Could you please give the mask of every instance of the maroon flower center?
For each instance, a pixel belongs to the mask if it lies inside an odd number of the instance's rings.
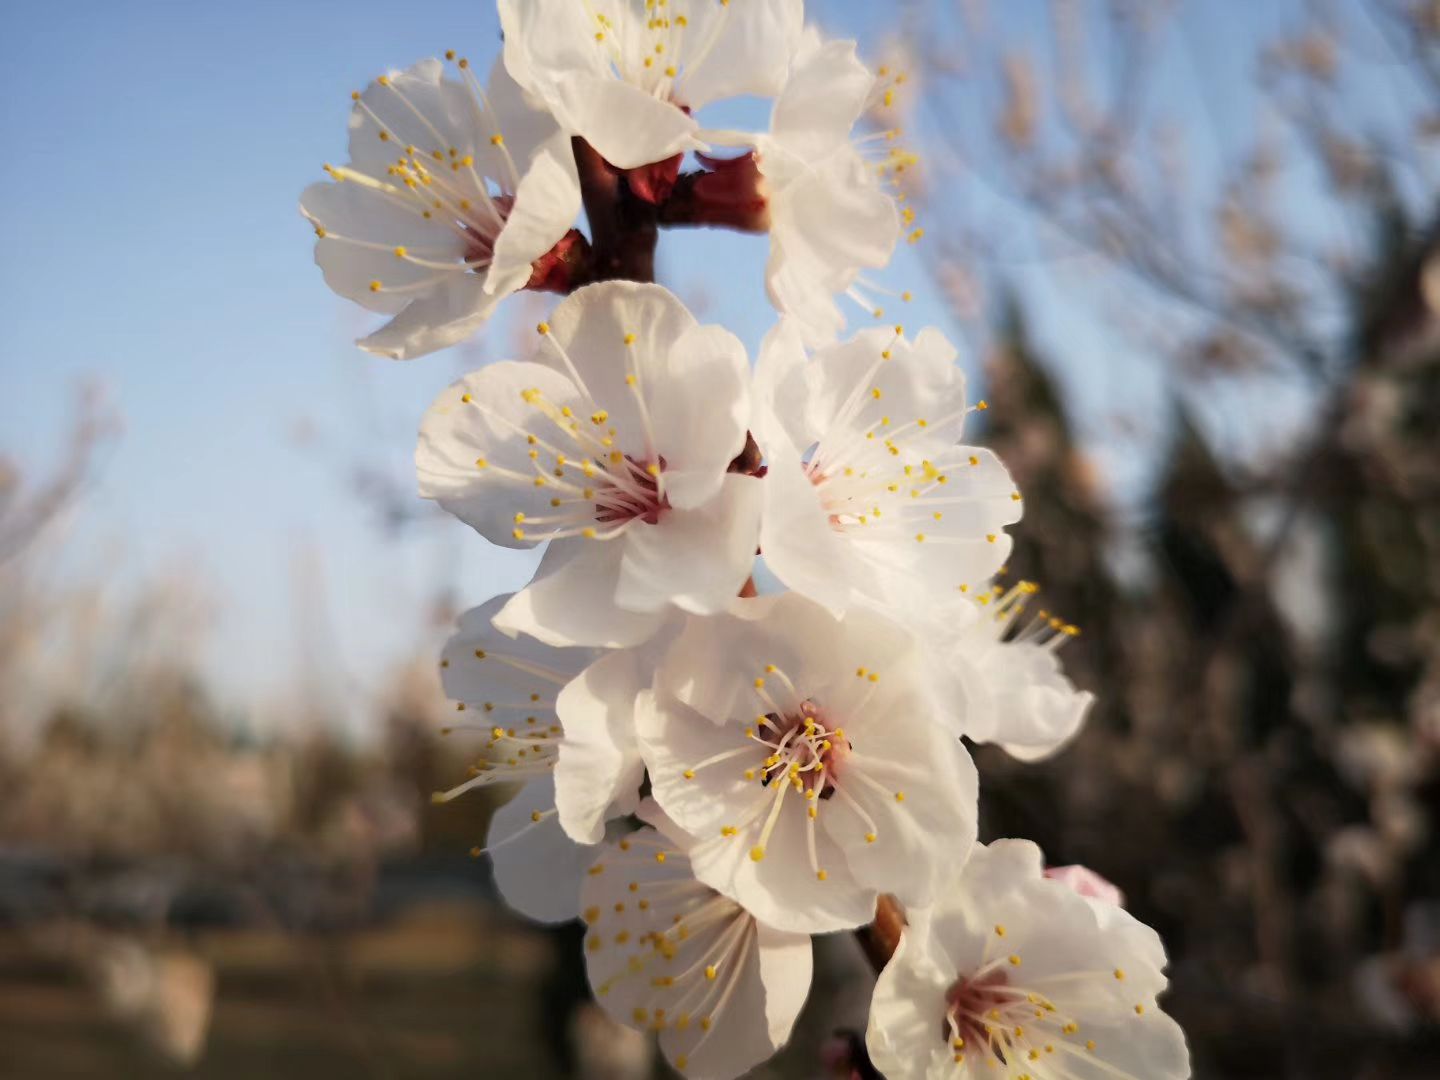
[[[828,727],[820,707],[808,699],[803,701],[795,714],[767,713],[766,717],[770,725],[765,731],[777,745],[776,764],[766,769],[761,782],[767,786],[774,779],[794,777],[802,791],[816,790],[816,798],[823,800],[832,797],[835,790],[834,779],[851,747],[850,742]]]
[[[611,474],[618,474],[615,482],[595,491],[596,521],[606,525],[618,524],[637,519],[651,525],[657,524],[664,513],[670,509],[668,498],[660,491],[660,479],[665,467],[664,457],[654,464],[643,463],[627,455],[622,462],[614,467]]]
[[[1007,1008],[1017,1000],[1014,992],[1008,989],[1007,973],[1002,970],[993,970],[976,977],[960,976],[945,994],[946,1011],[941,1024],[942,1038],[956,1050],[977,1049],[991,1042],[989,1031],[1003,1022]]]

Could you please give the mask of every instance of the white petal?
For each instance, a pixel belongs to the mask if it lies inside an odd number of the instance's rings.
[[[674,92],[676,101],[695,109],[718,99],[743,95],[772,96],[781,90],[791,55],[798,46],[803,30],[803,0],[747,0],[743,3],[691,5],[688,12],[691,20],[681,57],[681,72]]]
[[[821,603],[836,616],[843,614],[853,598],[851,583],[864,573],[864,567],[839,533],[832,526],[814,485],[805,472],[798,454],[777,436],[769,441],[770,452],[764,484],[764,507],[761,518],[760,546],[769,569],[788,587]]]
[[[819,816],[822,826],[840,845],[857,880],[897,896],[907,907],[929,904],[949,860],[963,861],[977,836],[978,777],[968,753],[928,712],[919,693],[877,704],[846,722],[845,729],[854,750],[848,770],[836,778],[850,798],[831,798]],[[915,723],[885,724],[883,719],[896,715],[915,716]],[[874,842],[866,840],[873,826]],[[855,773],[863,773],[864,780],[853,779]]]
[[[639,644],[653,635],[665,622],[665,612],[641,613],[617,608],[614,599],[622,552],[620,544],[613,542],[571,540],[551,542],[531,583],[515,595],[494,620],[496,627],[509,634],[525,633],[555,646],[583,645],[616,648]]]
[[[489,108],[482,131],[485,137],[481,149],[488,157],[496,160],[495,171],[486,173],[498,179],[509,174],[502,161],[507,156],[522,176],[528,171],[535,157],[558,139],[564,140],[567,150],[569,139],[538,97],[529,94],[513,79],[505,66],[503,57],[497,57],[491,68],[485,90],[485,98]],[[503,136],[504,153],[492,146],[489,137],[497,133]]]
[[[684,850],[648,827],[605,848],[583,884],[583,907],[588,929],[585,950],[587,970],[598,1003],[620,1022],[645,1030],[657,1030],[665,1056],[687,1076],[725,1080],[742,1074],[774,1053],[785,1041],[808,991],[810,967],[808,938],[760,928],[751,915],[694,880]]]
[[[580,187],[568,137],[560,133],[538,149],[516,192],[514,203],[495,245],[493,260],[486,281],[486,291],[503,293],[523,287],[530,277],[533,262],[548,252],[575,224],[581,205]]]
[[[356,342],[361,348],[374,354],[395,359],[411,359],[455,344],[469,337],[486,322],[499,302],[525,283],[520,280],[504,291],[493,293],[487,291],[487,279],[471,273],[450,271],[434,288],[410,301],[402,311],[383,327]]]
[[[606,655],[587,668],[562,690],[557,703],[557,712],[564,729],[555,776],[560,821],[567,833],[580,843],[593,844],[603,838],[606,819],[614,813],[630,813],[635,808],[644,771],[635,736],[635,705],[638,694],[649,687],[654,660],[645,650],[629,649]]]
[[[759,527],[762,494],[760,481],[750,476],[727,474],[716,497],[694,510],[669,509],[655,525],[636,524],[619,542],[624,551],[614,596],[616,604],[630,611],[659,612],[670,604],[698,615],[725,611],[752,572]]]
[[[877,980],[872,1000],[866,1038],[867,1048],[873,1065],[891,1080],[917,1080],[928,1077],[929,1059],[914,1050],[936,1040],[936,1009],[950,983],[927,968],[917,954],[918,948],[913,930],[907,928],[893,956]]]
[[[803,159],[814,160],[849,140],[851,130],[861,114],[875,81],[874,76],[857,57],[854,41],[831,41],[798,58],[773,108],[770,134],[790,152]]]
[[[698,123],[676,106],[613,78],[577,75],[560,83],[554,107],[556,112],[573,132],[585,138],[605,160],[620,169],[628,169],[662,161],[677,154],[704,148],[697,136]]]
[[[814,442],[814,436],[803,423],[805,403],[808,390],[805,370],[808,365],[798,321],[783,316],[762,340],[752,380],[752,417],[750,426],[763,452],[768,456],[772,438],[778,437],[787,441],[795,451],[804,451]]]
[[[493,862],[497,887],[507,903],[525,916],[546,923],[564,922],[579,916],[581,882],[594,857],[594,850],[574,843],[561,828],[555,812],[555,786],[552,779],[546,778],[527,783],[512,800],[493,814],[487,839],[487,849]]]
[[[479,132],[466,108],[467,90],[455,81],[445,80],[442,61],[430,57],[401,72],[390,72],[386,77],[388,86],[375,81],[365,90],[350,115],[350,162],[373,177],[384,178],[387,170],[412,144],[422,156],[438,151],[445,156],[453,146],[459,156],[477,153],[490,132]]]
[[[536,540],[515,536],[517,512],[533,518],[549,513],[554,487],[537,461],[531,460],[528,436],[534,436],[543,445],[560,437],[555,423],[525,400],[524,394],[536,388],[557,407],[579,404],[579,395],[570,380],[543,365],[506,361],[491,365],[456,382],[440,394],[422,419],[415,458],[421,496],[432,499],[495,543],[513,547],[532,547]],[[546,481],[539,487],[531,481],[537,476]]]
[[[442,650],[441,681],[446,697],[479,709],[510,727],[534,712],[553,716],[559,690],[600,654],[591,649],[558,649],[526,637],[512,638],[495,629],[491,621],[512,595],[504,593],[464,613],[458,621],[459,625]]]
[[[569,357],[592,400],[609,414],[608,426],[615,428],[618,448],[638,461],[648,460],[644,421],[635,400],[637,390],[647,397],[670,373],[670,360],[673,344],[698,323],[675,295],[658,285],[616,281],[589,285],[579,289],[558,304],[548,321],[550,344],[542,340],[535,359],[568,373],[559,350]],[[655,449],[668,460],[667,447],[658,445]],[[633,388],[625,378],[632,373],[637,379]]]
[[[772,801],[776,788],[761,788],[742,777],[745,767],[758,765],[764,754],[692,769],[713,756],[745,746],[737,725],[715,726],[674,699],[642,694],[637,705],[637,730],[650,776],[654,800],[676,824],[698,839],[690,850],[696,876],[771,925],[803,934],[852,928],[873,919],[877,892],[856,884],[840,851],[823,832],[817,832],[817,858],[827,877],[822,882],[808,863],[802,798],[792,795],[788,813],[782,813],[768,842],[768,856],[757,862],[751,856],[763,818],[744,824],[745,808]],[[739,829],[731,835],[726,828],[738,825]]]
[[[396,246],[424,253],[439,262],[463,258],[464,244],[454,231],[422,217],[418,211],[397,204],[386,196],[355,181],[337,182],[324,181],[307,186],[301,197],[301,212],[328,235],[316,241],[315,260],[331,290],[367,308],[387,314],[399,313],[415,297],[415,292],[372,291],[371,283],[378,280],[386,287],[410,287],[436,276],[435,271],[394,256]],[[374,248],[359,246],[349,240],[378,245]]]
[[[547,82],[576,72],[603,73],[610,67],[605,52],[596,48],[593,11],[567,0],[497,0],[504,45],[503,60],[509,73],[527,92],[542,95]]]
[[[715,325],[690,327],[676,339],[663,359],[655,354],[637,355],[637,373],[642,382],[656,441],[665,458],[665,482],[667,498],[677,508],[696,508],[717,493],[729,462],[743,449],[750,410],[749,386],[750,372],[745,348],[733,334]]]
[[[761,172],[776,189],[770,201],[771,245],[765,285],[772,301],[780,312],[794,315],[800,321],[808,344],[821,344],[832,339],[845,323],[832,295],[848,287],[861,269],[886,265],[900,232],[900,224],[894,201],[874,184],[862,160],[850,150],[842,152],[815,169],[794,161],[773,140],[765,142],[759,157]]]

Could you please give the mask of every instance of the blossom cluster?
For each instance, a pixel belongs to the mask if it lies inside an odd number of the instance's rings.
[[[468,612],[443,652],[440,676],[478,755],[468,778],[438,800],[490,785],[521,785],[492,821],[487,844],[501,892],[517,910],[544,922],[586,921],[585,957],[597,1001],[622,1023],[657,1032],[666,1057],[685,1076],[731,1078],[762,1062],[786,1042],[810,985],[812,936],[866,927],[882,904],[904,912],[905,929],[876,986],[866,1046],[886,1076],[1171,1079],[1190,1074],[1183,1036],[1156,1006],[1166,957],[1156,936],[1083,875],[1045,870],[1038,849],[1020,840],[978,843],[978,777],[964,741],[993,743],[1025,761],[1051,755],[1077,734],[1092,700],[1065,677],[1057,651],[1078,630],[1034,605],[1037,585],[1004,577],[1022,496],[1001,460],[966,437],[979,410],[942,332],[872,325],[846,336],[845,297],[878,318],[865,272],[883,269],[901,237],[919,238],[897,182],[914,157],[864,122],[904,77],[864,66],[852,41],[830,41],[804,23],[801,0],[498,0],[505,47],[485,81],[455,52],[380,77],[352,99],[349,161],[301,196],[328,284],[389,320],[358,344],[382,356],[410,358],[465,340],[512,294],[527,289],[563,295],[537,329],[527,359],[494,361],[444,390],[422,418],[416,455],[420,492],[498,546],[545,549],[530,584]],[[754,359],[726,328],[700,323],[674,294],[647,279],[658,229],[701,224],[767,236],[766,288],[778,316]],[[716,130],[702,125],[706,105],[742,95],[773,100],[767,131]],[[776,587],[756,596],[757,558]]]

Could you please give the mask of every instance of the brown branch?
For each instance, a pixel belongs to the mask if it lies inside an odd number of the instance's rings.
[[[655,206],[639,198],[632,192],[623,172],[610,164],[585,140],[577,136],[571,140],[581,186],[583,203],[590,226],[591,246],[589,265],[590,281],[621,280],[653,282],[655,250],[658,238],[657,211]]]
[[[878,900],[874,919],[872,923],[855,931],[856,937],[873,969],[878,973],[886,966],[898,946],[906,924],[904,909],[893,895],[883,893]]]

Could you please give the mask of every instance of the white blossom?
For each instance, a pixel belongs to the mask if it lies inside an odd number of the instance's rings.
[[[967,416],[986,404],[968,405],[963,374],[955,364],[955,350],[937,330],[925,329],[910,343],[899,328],[863,330],[848,341],[817,350],[808,360],[792,322],[785,320],[765,339],[756,375],[756,433],[768,460],[761,541],[767,565],[782,582],[840,614],[858,602],[888,612],[907,624],[921,622],[948,597],[988,581],[1012,549],[1004,527],[1020,519],[1022,503],[1008,472],[992,451],[959,443]]]
[[[903,629],[865,611],[852,612],[842,623],[802,596],[788,594],[736,602],[730,614],[689,620],[655,674],[655,689],[639,695],[636,724],[655,800],[679,826],[699,839],[690,852],[697,876],[771,925],[788,930],[817,932],[858,926],[872,919],[878,892],[894,893],[905,903],[928,902],[939,851],[962,850],[976,835],[977,780],[970,758],[932,711],[917,650]]]
[[[430,58],[405,71],[383,75],[355,98],[350,121],[350,162],[342,167],[325,166],[333,182],[312,184],[301,196],[301,208],[317,233],[315,258],[332,290],[391,319],[357,344],[367,351],[404,360],[455,344],[483,324],[500,301],[544,274],[536,264],[566,237],[580,209],[580,188],[568,139],[547,114],[529,103],[498,63],[486,91],[463,60],[459,82],[444,77],[442,61]]]
[[[1040,850],[1027,841],[1003,840],[974,849],[955,883],[929,910],[912,910],[901,943],[876,984],[866,1041],[873,1063],[891,1080],[961,1080],[999,1077],[1053,1080],[1182,1080],[1190,1074],[1187,1048],[1179,1026],[1156,1006],[1156,998],[1166,988],[1164,949],[1155,933],[1114,904],[1083,897],[1062,883],[1044,878]]]
[[[495,618],[507,633],[528,633],[551,645],[626,646],[648,639],[674,609],[702,613],[724,610],[751,572],[757,539],[761,482],[726,470],[744,446],[749,408],[748,366],[744,348],[730,332],[700,324],[670,292],[658,286],[611,281],[581,288],[558,305],[549,323],[541,323],[537,351],[530,362],[498,362],[462,379],[442,393],[423,418],[416,458],[421,490],[493,542],[522,548],[550,541],[536,577]]]
[[[503,594],[461,616],[458,628],[442,650],[440,677],[445,694],[456,702],[456,719],[445,731],[456,738],[474,738],[480,745],[468,780],[434,798],[445,803],[473,789],[497,785],[525,785],[491,819],[485,850],[493,860],[497,886],[508,903],[527,916],[544,922],[563,922],[579,914],[579,885],[594,853],[576,845],[562,828],[556,810],[555,775],[563,731],[556,713],[557,694],[600,654],[595,649],[557,649],[524,637],[512,639],[493,629],[492,618],[510,597]],[[616,791],[620,812],[631,812],[638,803],[638,791],[626,801],[622,788]]]
[[[668,1060],[685,1076],[703,1080],[728,1080],[764,1061],[785,1043],[808,992],[813,967],[809,936],[766,927],[738,904],[695,879],[685,849],[686,837],[650,803],[639,813],[653,825],[602,847],[584,882],[582,899],[587,930],[585,949],[587,971],[598,1002],[617,1020],[639,1029],[658,1032],[660,1045]]]
[[[803,26],[802,0],[671,0],[663,5],[651,0],[500,0],[499,9],[505,41],[504,61],[518,84],[543,101],[567,133],[583,136],[608,162],[624,170],[650,164],[704,145],[694,112],[713,101],[744,95],[770,96],[778,92]]]
[[[952,714],[960,720],[956,732],[979,742],[995,742],[1011,755],[1025,761],[1038,761],[1058,751],[1078,732],[1094,701],[1092,693],[1077,690],[1065,674],[1058,655],[1060,648],[1080,631],[1045,609],[1029,610],[1039,586],[1022,580],[1011,586],[997,585],[966,590],[962,597],[949,597],[939,608],[941,616],[924,640],[942,699],[956,704]]]
[[[886,157],[877,168],[864,153],[876,137],[854,137],[852,130],[876,92],[876,77],[857,59],[854,41],[825,41],[808,32],[773,108],[769,131],[753,139],[768,210],[770,247],[766,270],[766,290],[779,312],[794,317],[807,344],[818,345],[833,340],[847,323],[835,297],[853,290],[861,271],[886,266],[900,233],[901,221],[895,198],[882,185],[882,177],[894,167],[887,139],[879,135]],[[869,310],[873,304],[857,291],[854,297]]]

